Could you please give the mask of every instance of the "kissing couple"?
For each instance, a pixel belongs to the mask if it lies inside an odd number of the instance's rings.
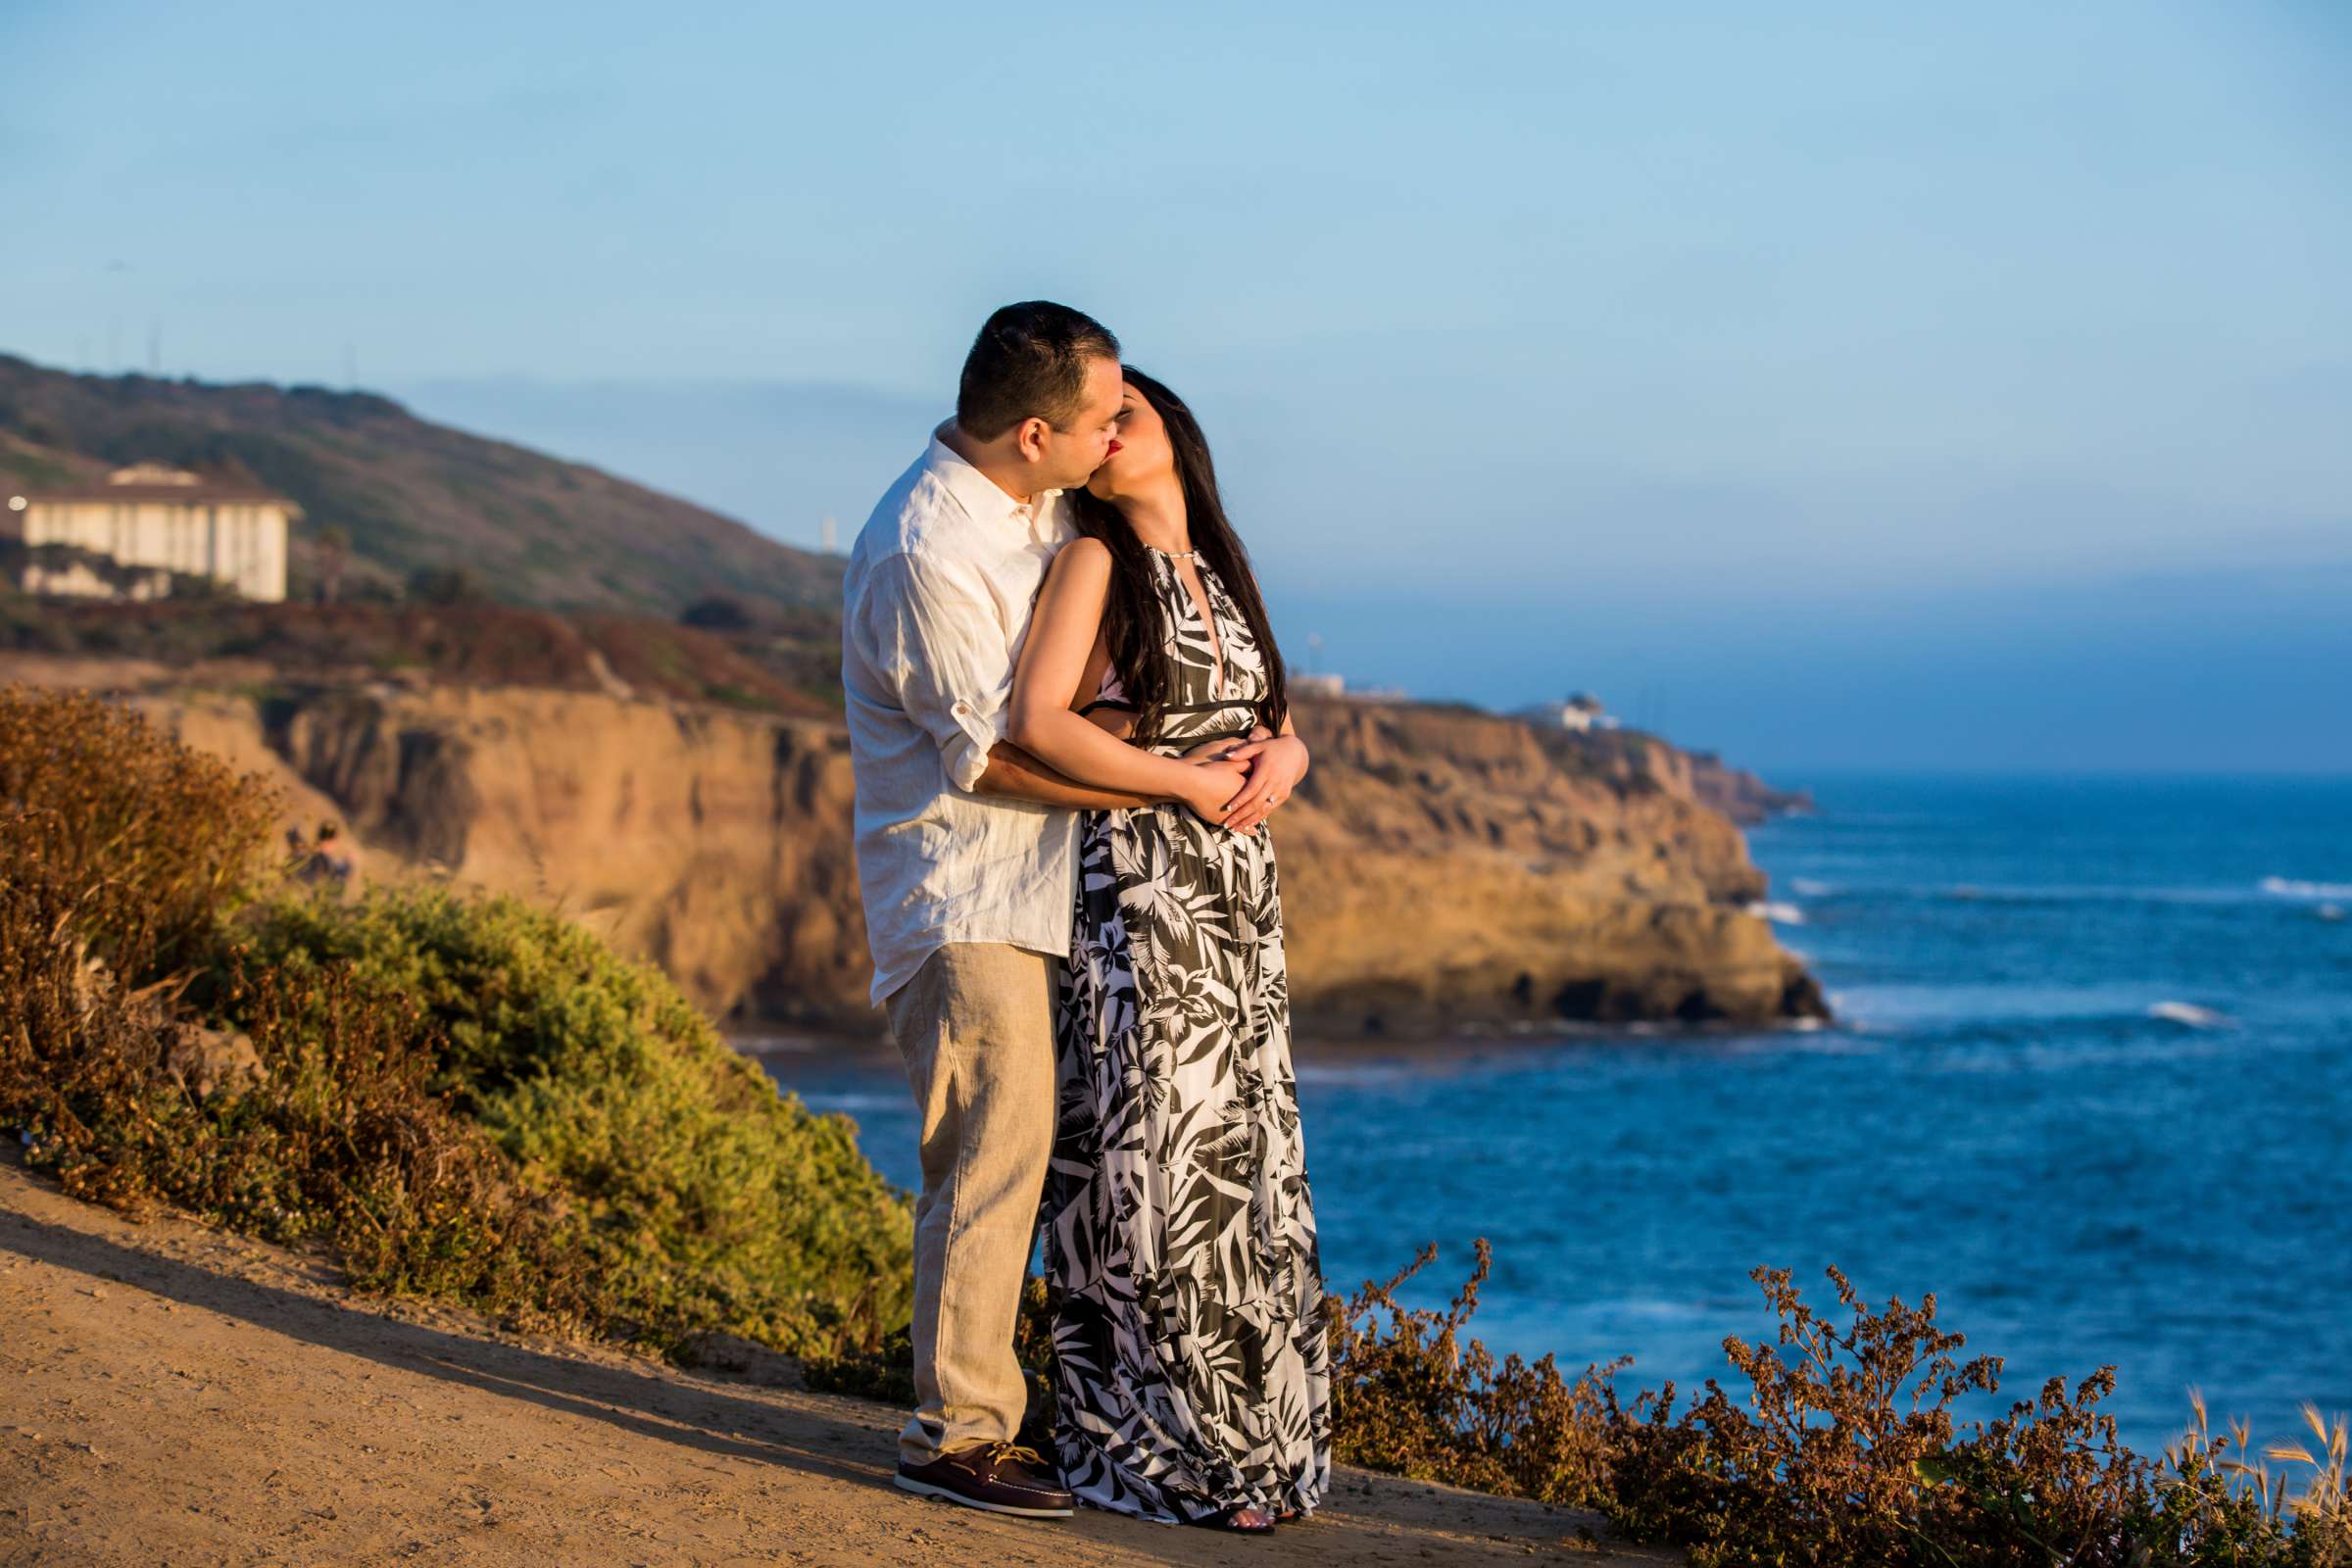
[[[1269,821],[1309,766],[1286,706],[1284,668],[1247,554],[1224,513],[1206,440],[1190,409],[1164,384],[1123,364],[1113,334],[1075,309],[1034,301],[999,309],[982,327],[962,368],[955,415],[878,504],[855,543],[844,582],[843,673],[856,782],[856,849],[875,978],[918,1107],[921,1185],[915,1207],[912,1339],[917,1408],[901,1435],[898,1486],[978,1508],[1065,1517],[1078,1501],[1151,1520],[1260,1533],[1316,1508],[1329,1479],[1330,1430],[1322,1282],[1291,1059],[1282,924]],[[1011,1345],[1026,1265],[1041,1226],[1055,1372],[1053,1461],[1016,1443],[1027,1393]]]

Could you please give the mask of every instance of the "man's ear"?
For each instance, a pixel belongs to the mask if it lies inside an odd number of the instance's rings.
[[[1046,439],[1051,427],[1049,421],[1040,416],[1031,416],[1022,421],[1016,431],[1016,449],[1026,461],[1035,462],[1042,458]]]

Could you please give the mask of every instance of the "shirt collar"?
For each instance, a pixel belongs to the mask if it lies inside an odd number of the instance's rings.
[[[1026,507],[1020,504],[994,481],[945,444],[939,433],[949,427],[944,423],[934,431],[925,455],[925,465],[940,484],[976,522],[1013,525],[1033,534],[1055,517],[1060,491],[1039,492]]]

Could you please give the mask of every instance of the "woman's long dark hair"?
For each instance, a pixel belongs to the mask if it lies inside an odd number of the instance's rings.
[[[1285,669],[1250,560],[1223,508],[1207,442],[1191,409],[1164,384],[1129,366],[1123,373],[1161,417],[1174,455],[1174,467],[1186,504],[1189,532],[1198,563],[1210,568],[1243,613],[1265,664],[1266,692],[1257,704],[1262,721],[1278,734],[1288,712]],[[1173,686],[1174,662],[1164,610],[1147,549],[1114,505],[1074,488],[1072,516],[1079,533],[1101,540],[1112,554],[1114,565],[1104,610],[1103,627],[1111,667],[1138,712],[1137,736],[1153,735]]]

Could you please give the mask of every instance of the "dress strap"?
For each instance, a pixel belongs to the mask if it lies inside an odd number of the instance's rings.
[[[1193,704],[1169,705],[1160,710],[1165,713],[1191,713],[1240,708],[1256,709],[1258,705],[1254,699],[1235,698],[1224,699]]]
[[[1161,712],[1171,714],[1212,711],[1235,708],[1255,708],[1259,705],[1253,699],[1228,698],[1194,704],[1167,705],[1161,709]],[[1104,698],[1091,702],[1077,710],[1081,717],[1100,709],[1114,709],[1132,712],[1140,712],[1139,705],[1120,699]]]
[[[1128,743],[1145,749],[1168,748],[1162,755],[1173,755],[1194,750],[1205,744],[1223,741],[1247,741],[1252,732],[1250,727],[1170,738],[1162,736],[1131,737]]]

